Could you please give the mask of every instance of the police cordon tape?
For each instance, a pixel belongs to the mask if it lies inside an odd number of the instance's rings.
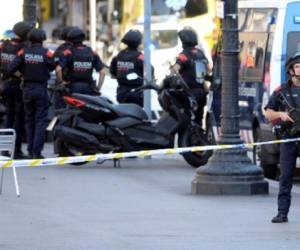
[[[249,143],[226,145],[217,145],[199,146],[178,148],[174,148],[151,150],[147,150],[128,152],[120,153],[116,153],[98,154],[82,156],[62,157],[48,158],[42,159],[20,160],[0,160],[0,168],[21,167],[37,167],[41,166],[62,165],[73,163],[79,163],[95,161],[106,160],[117,160],[125,158],[134,157],[142,157],[158,155],[169,155],[186,153],[191,152],[196,152],[210,150],[221,150],[225,149],[246,148],[251,148],[255,146],[267,145],[272,144],[276,144],[300,141],[300,138],[293,138],[289,139],[285,139],[262,142]]]

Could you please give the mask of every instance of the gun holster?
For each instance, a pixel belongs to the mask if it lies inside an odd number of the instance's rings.
[[[285,134],[287,133],[286,126],[283,124],[278,124],[272,127],[272,131],[276,139],[279,139],[284,138]]]
[[[294,136],[297,134],[300,134],[300,109],[299,109],[293,108],[295,109],[292,109],[288,111],[289,115],[294,121],[295,122],[291,124],[290,128],[288,128],[288,131],[289,135]]]

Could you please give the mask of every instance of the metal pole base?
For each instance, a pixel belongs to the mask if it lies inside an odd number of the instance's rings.
[[[192,182],[192,194],[222,195],[245,195],[268,194],[269,190],[268,182],[264,180],[263,172],[260,167],[252,164],[250,159],[248,158],[246,149],[232,149],[228,150],[221,150],[215,151],[212,157],[209,161],[207,165],[198,168],[196,177]]]

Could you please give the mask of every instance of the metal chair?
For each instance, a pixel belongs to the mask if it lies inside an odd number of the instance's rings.
[[[0,129],[0,153],[4,152],[5,156],[0,155],[0,161],[7,160],[12,160],[14,157],[15,142],[16,138],[16,134],[14,129]],[[16,192],[17,196],[20,197],[19,187],[17,175],[15,167],[12,167],[14,180]],[[4,177],[4,169],[3,167],[1,172],[0,187],[0,195],[2,194],[2,190]]]

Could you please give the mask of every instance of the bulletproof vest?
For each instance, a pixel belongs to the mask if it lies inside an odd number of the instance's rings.
[[[71,43],[66,43],[68,42],[61,44],[55,51],[53,57],[54,55],[54,61],[57,63],[58,62],[61,55],[63,54],[64,50],[69,49],[71,49],[72,45]]]
[[[296,108],[300,110],[300,88],[298,87],[287,87],[282,90],[282,91],[291,107],[296,109]],[[287,104],[284,102],[282,102],[283,104],[282,110],[283,108],[286,111],[290,110],[289,109],[288,104]],[[292,98],[291,96],[292,94]]]
[[[288,112],[290,117],[295,121],[293,122],[281,122],[281,126],[283,130],[283,132],[287,132],[287,134],[291,136],[295,136],[300,134],[300,88],[298,87],[291,87],[287,86],[287,87],[283,89],[281,93],[278,93],[281,103],[281,105],[280,110],[283,111]]]
[[[207,74],[207,65],[208,63],[206,58],[202,51],[198,49],[194,48],[187,48],[189,49],[184,49],[182,53],[187,56],[187,57],[189,61],[188,66],[180,70],[180,73],[190,88],[194,88],[203,87],[204,79],[205,74]]]
[[[88,47],[83,47],[77,48],[79,47],[73,47],[72,49],[71,47],[72,57],[72,64],[69,73],[69,75],[71,82],[87,82],[91,83],[92,81],[93,65],[93,56],[94,58],[93,51]]]
[[[143,73],[144,72],[139,72],[142,70],[137,68],[138,58],[141,54],[141,52],[137,51],[130,51],[132,50],[126,51],[127,50],[120,52],[118,56],[117,57],[117,68],[116,73],[117,71],[117,77],[119,84],[128,87],[132,87],[132,88],[140,86],[143,84],[141,79],[131,80],[127,80],[126,76],[131,73],[135,73],[139,75],[140,77]]]
[[[45,83],[50,77],[48,66],[46,61],[47,53],[48,50],[41,46],[39,47],[25,47],[24,50],[24,64],[22,68],[23,77],[25,82],[32,82]]]
[[[19,42],[11,41],[5,41],[3,45],[3,47],[1,51],[1,67],[0,69],[1,73],[6,74],[8,70],[9,65],[10,65],[16,56],[18,51],[23,47],[23,44]]]

